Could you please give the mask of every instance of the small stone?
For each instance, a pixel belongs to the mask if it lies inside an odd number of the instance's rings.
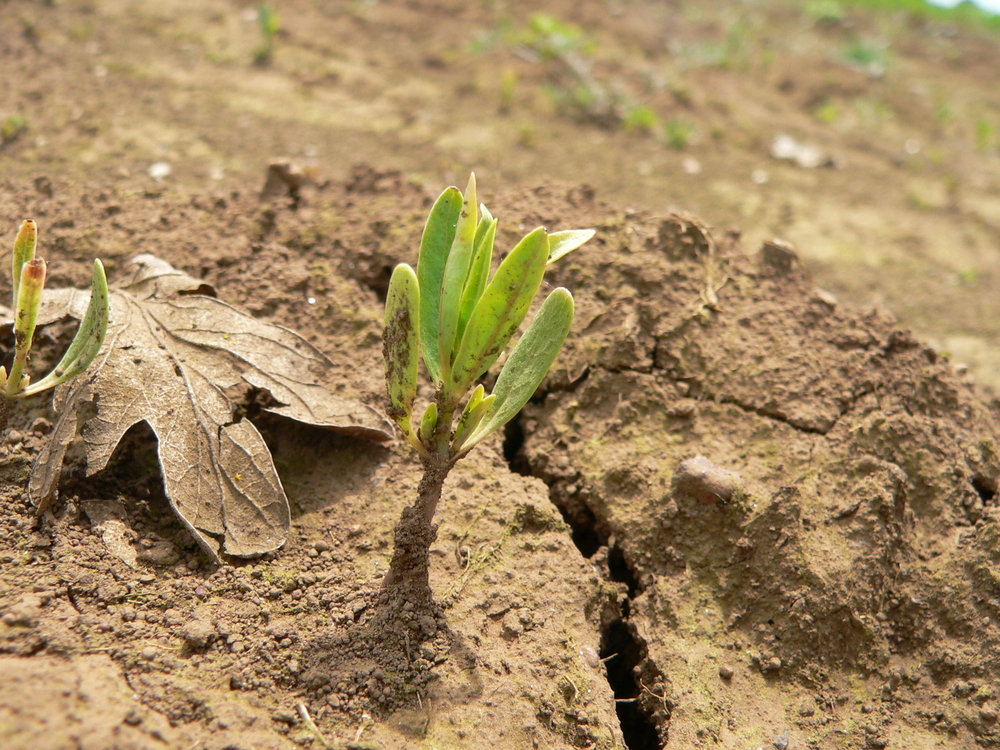
[[[979,718],[986,723],[993,723],[997,721],[998,715],[997,711],[992,708],[984,707],[979,710]]]
[[[214,640],[217,634],[212,624],[200,619],[194,619],[187,622],[179,631],[179,635],[190,648],[199,650],[204,648]]]
[[[705,502],[716,502],[729,503],[738,489],[744,484],[740,474],[721,468],[704,456],[697,456],[680,462],[674,473],[674,487],[679,492]]]
[[[143,659],[147,660],[151,660],[155,658],[157,654],[157,649],[151,646],[147,646],[140,651],[140,655]]]
[[[155,540],[145,539],[141,541],[138,556],[139,561],[151,565],[164,567],[175,565],[180,559],[180,552],[174,544],[165,540]]]
[[[730,680],[734,675],[734,670],[731,666],[727,665],[723,665],[719,667],[718,673],[720,677],[724,680]]]
[[[769,659],[765,666],[765,670],[771,672],[775,672],[780,671],[783,665],[781,659],[777,657],[773,657]]]
[[[861,712],[864,714],[868,714],[873,713],[875,709],[872,704],[864,704],[861,708]]]
[[[802,700],[798,710],[799,715],[803,717],[810,717],[814,715],[816,711],[816,700],[810,696]]]

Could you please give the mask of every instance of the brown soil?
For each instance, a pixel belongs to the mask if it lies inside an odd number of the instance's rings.
[[[996,32],[915,15],[848,10],[832,23],[791,4],[548,3],[547,10],[590,35],[561,58],[527,30],[533,4],[410,3],[276,4],[282,27],[268,65],[251,63],[261,39],[251,12],[232,3],[6,2],[1,13],[20,27],[1,36],[0,228],[7,243],[21,218],[37,219],[52,286],[86,286],[92,257],[102,257],[112,279],[137,252],[153,253],[217,288],[221,300],[301,332],[335,361],[326,382],[342,394],[381,406],[381,304],[394,263],[414,260],[423,218],[439,189],[475,167],[505,250],[530,228],[596,227],[598,236],[549,275],[578,298],[575,327],[554,371],[517,423],[461,461],[445,484],[430,571],[434,603],[391,609],[380,589],[399,512],[415,495],[420,467],[403,444],[380,446],[271,417],[259,419],[292,507],[292,534],[280,552],[216,569],[167,506],[150,435],[133,430],[108,470],[90,478],[69,463],[54,508],[36,520],[22,491],[54,416],[45,397],[16,410],[0,453],[0,746],[7,748],[411,748],[958,748],[999,745],[1000,603],[997,418],[995,246],[1000,236],[1000,141],[1000,110]],[[844,168],[803,169],[767,155],[778,131],[821,146]],[[110,511],[124,518],[141,564],[134,570],[109,552],[100,524]],[[290,156],[306,173],[261,193],[268,161]],[[845,48],[871,42],[886,73],[844,64]],[[644,104],[673,130],[627,119]],[[672,204],[747,232],[712,230]],[[39,351],[39,367],[67,331],[57,325]],[[947,349],[971,364],[978,383],[944,356]],[[146,170],[162,160],[174,171],[158,182]],[[915,336],[871,302],[887,303]]]

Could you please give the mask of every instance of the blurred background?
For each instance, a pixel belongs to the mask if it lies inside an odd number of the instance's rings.
[[[0,0],[0,176],[10,182],[76,180],[96,190],[259,191],[270,160],[287,157],[318,180],[342,180],[361,161],[379,170],[394,169],[435,191],[476,169],[483,194],[544,181],[588,185],[619,210],[688,210],[721,230],[740,227],[748,252],[774,236],[794,244],[818,284],[851,306],[884,306],[993,393],[1000,382],[1000,16],[967,2],[948,9],[917,0],[764,0],[680,2],[635,0],[276,0],[259,4],[221,0]]]

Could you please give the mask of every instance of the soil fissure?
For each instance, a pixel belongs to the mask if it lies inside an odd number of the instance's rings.
[[[574,544],[584,558],[591,559],[602,548],[607,548],[606,566],[610,580],[627,586],[627,594],[620,603],[616,616],[601,618],[599,656],[605,667],[605,675],[614,695],[616,712],[628,750],[658,750],[663,747],[659,739],[661,731],[653,717],[645,711],[641,700],[643,687],[638,676],[647,657],[646,645],[628,621],[631,601],[641,590],[640,582],[628,562],[622,549],[599,530],[596,515],[585,505],[585,512],[572,514],[553,499],[550,491],[549,498],[569,527]],[[536,476],[524,451],[525,433],[522,420],[519,416],[506,425],[503,454],[512,472],[526,476]]]

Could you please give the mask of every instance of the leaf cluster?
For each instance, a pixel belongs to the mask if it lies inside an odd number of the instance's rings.
[[[490,277],[498,221],[484,205],[477,209],[475,175],[471,176],[464,195],[456,186],[446,189],[435,203],[425,224],[416,271],[406,263],[395,267],[386,302],[384,349],[390,416],[424,459],[452,463],[515,416],[537,389],[564,343],[573,319],[573,299],[568,290],[559,287],[550,294],[509,355],[490,395],[477,382],[501,356],[525,319],[542,283],[546,266],[591,239],[594,230],[570,230],[551,233],[540,227],[526,235],[511,251]],[[426,409],[418,425],[414,420],[413,407],[417,392],[420,357],[436,389],[436,398]],[[452,431],[453,416],[464,398],[465,404]]]
[[[0,367],[0,395],[7,400],[34,395],[68,381],[88,368],[102,347],[108,326],[109,316],[109,293],[104,269],[100,260],[95,259],[90,300],[75,336],[63,357],[48,375],[33,383],[24,371],[32,345],[38,319],[46,273],[45,260],[36,257],[37,227],[34,221],[26,220],[21,225],[15,240],[12,256],[13,322],[15,341],[14,358],[9,371],[4,367]]]

